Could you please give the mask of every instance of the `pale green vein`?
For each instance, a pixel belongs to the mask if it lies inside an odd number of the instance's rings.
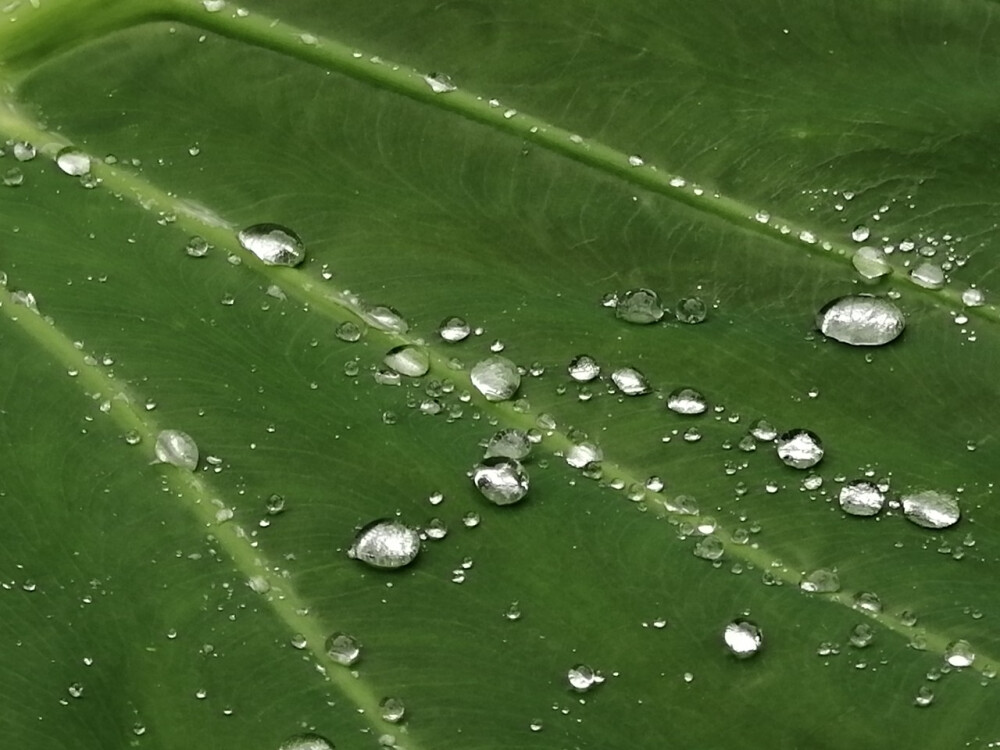
[[[147,212],[174,217],[178,226],[244,258],[244,264],[308,308],[339,320],[363,321],[364,301],[336,286],[297,269],[265,265],[238,245],[233,225],[207,208],[175,197],[136,174],[93,159],[92,172],[106,188],[133,201]],[[759,546],[733,542],[731,533],[720,525],[714,533],[723,543],[726,556],[768,573],[776,580],[799,592],[800,572],[783,565]],[[48,132],[10,106],[0,108],[0,131],[34,142],[50,158],[61,148],[71,144],[64,137]],[[430,356],[432,374],[446,380],[456,375],[451,356],[409,333],[371,329],[370,335],[379,338],[387,348],[405,344],[423,347]],[[314,619],[298,614],[293,591],[285,599],[271,600],[279,617],[294,631],[304,634],[321,663],[329,662],[319,647],[323,635]],[[944,653],[951,637],[905,625],[896,614],[858,610],[862,614],[909,641],[919,634],[929,652]],[[510,426],[529,430],[538,426],[539,415],[523,403],[489,402],[472,389],[472,395],[479,407],[492,412]],[[39,341],[61,357],[69,357],[78,366],[81,356],[58,330],[37,322],[37,316],[27,316]],[[261,569],[260,556],[233,527],[223,526],[235,562],[249,576]],[[195,512],[208,523],[214,522],[215,508],[204,501],[211,496],[201,479],[187,474],[185,490]],[[627,488],[643,484],[644,478],[631,468],[609,461],[602,462],[602,480]],[[375,699],[358,680],[338,679],[340,672],[331,672],[333,681],[371,717]],[[128,428],[138,429],[146,438],[156,434],[147,414],[130,408],[117,413]],[[546,431],[543,446],[561,458],[575,444],[565,432],[558,428]],[[677,522],[693,518],[667,509],[664,497],[650,492],[642,502],[647,509]],[[853,609],[853,591],[822,595],[801,593],[810,597]],[[1000,670],[1000,660],[992,659],[980,652],[973,667],[987,676]],[[89,386],[113,384],[120,391],[122,386],[97,370],[89,375],[97,380]],[[288,585],[282,580],[270,581],[276,589]],[[129,405],[139,402],[127,398]]]

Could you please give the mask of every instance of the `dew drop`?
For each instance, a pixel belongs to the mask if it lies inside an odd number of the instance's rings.
[[[402,375],[415,378],[424,376],[430,369],[430,358],[426,350],[412,345],[402,345],[391,349],[385,356],[383,361],[389,368]]]
[[[870,235],[870,231],[867,226],[859,225],[852,231],[851,236],[852,240],[859,243],[867,240]]]
[[[943,288],[945,281],[944,272],[940,266],[929,262],[925,262],[910,270],[910,278],[916,284],[924,288],[935,290]]]
[[[713,534],[709,534],[698,541],[695,545],[693,552],[696,557],[712,561],[718,560],[723,556],[725,549],[724,544],[720,538]]]
[[[568,670],[567,675],[567,679],[571,687],[578,692],[587,692],[604,681],[604,678],[587,665],[583,664],[577,664]]]
[[[620,392],[627,396],[637,396],[646,394],[650,392],[650,387],[644,375],[634,368],[626,367],[615,370],[611,375],[612,380],[614,384]]]
[[[441,73],[435,73],[433,72],[423,77],[423,79],[435,94],[443,94],[452,92],[457,89],[449,75]]]
[[[876,484],[861,480],[848,483],[841,488],[839,495],[839,505],[846,513],[856,516],[873,516],[879,513],[885,504],[885,495]]]
[[[459,317],[450,317],[441,322],[438,329],[440,337],[445,341],[451,343],[455,343],[465,339],[471,334],[471,329],[468,323],[463,319]]]
[[[851,631],[849,635],[849,641],[852,646],[856,648],[864,648],[870,645],[874,639],[874,630],[870,624],[866,623],[862,623],[855,626]]]
[[[154,454],[158,462],[171,464],[192,471],[197,467],[199,455],[198,448],[194,440],[187,434],[181,431],[168,429],[160,432],[157,436],[154,447]]]
[[[19,167],[14,167],[5,171],[3,177],[3,184],[8,187],[18,187],[22,185],[24,180],[24,176],[22,171]]]
[[[740,618],[733,621],[726,626],[723,636],[726,645],[732,654],[741,659],[750,657],[758,653],[762,646],[762,633],[757,625],[748,620]]]
[[[840,342],[855,346],[881,346],[894,340],[902,333],[905,326],[905,319],[898,307],[889,300],[869,295],[852,295],[839,298],[825,305],[819,312],[816,323],[821,333]]]
[[[914,705],[918,707],[926,707],[932,704],[935,696],[932,688],[926,685],[919,688],[914,699]]]
[[[299,734],[289,738],[280,745],[279,750],[334,750],[334,745],[327,739],[319,735],[312,733]]]
[[[370,305],[362,308],[358,313],[367,324],[378,330],[402,334],[409,330],[409,325],[400,313],[392,307],[384,305]]]
[[[501,457],[513,459],[519,461],[523,460],[529,456],[532,446],[527,432],[514,428],[502,430],[494,434],[487,444],[485,451],[485,458]]]
[[[884,276],[890,273],[892,269],[887,259],[885,252],[880,248],[865,246],[858,249],[852,257],[852,263],[857,271],[863,278],[871,280]]]
[[[675,308],[675,315],[677,320],[683,323],[690,324],[697,324],[703,322],[707,316],[707,307],[704,301],[698,297],[690,297],[680,299]]]
[[[359,341],[363,334],[361,327],[350,321],[346,321],[339,324],[335,330],[335,334],[337,338],[345,342],[352,343]]]
[[[615,310],[616,317],[627,322],[638,324],[651,324],[660,321],[664,314],[657,294],[652,290],[641,288],[626,291],[621,297]]]
[[[89,156],[78,149],[70,146],[62,149],[56,154],[56,163],[60,170],[68,175],[75,176],[82,176],[88,174],[91,168],[91,160]]]
[[[380,703],[380,707],[382,718],[386,721],[392,723],[398,723],[403,720],[405,713],[405,705],[400,699],[392,697],[386,697]]]
[[[588,442],[584,442],[573,446],[566,452],[565,459],[567,464],[574,468],[584,468],[591,464],[603,461],[603,451],[595,444]]]
[[[241,230],[238,234],[238,239],[242,247],[254,255],[267,265],[294,267],[302,263],[305,257],[304,245],[299,237],[289,228],[273,223],[259,223]]]
[[[907,519],[919,526],[932,529],[941,529],[954,525],[960,519],[960,511],[957,500],[951,495],[931,490],[904,495],[901,499],[904,514]]]
[[[877,614],[882,612],[883,606],[879,596],[873,592],[862,591],[855,594],[852,601],[853,608],[862,611]]]
[[[750,427],[749,434],[756,440],[762,442],[771,442],[775,440],[778,434],[776,428],[770,423],[763,419],[759,419]]]
[[[341,665],[350,666],[356,663],[360,657],[361,649],[361,644],[352,636],[346,633],[340,632],[336,632],[329,636],[325,643],[325,650],[329,658]]]
[[[667,399],[667,408],[674,412],[684,415],[696,415],[704,413],[707,408],[707,403],[705,397],[699,392],[691,388],[680,388],[670,393]]]
[[[470,372],[470,378],[473,385],[487,400],[492,402],[510,400],[516,393],[520,385],[520,374],[515,364],[507,358],[500,356],[490,356],[474,365]]]
[[[514,459],[498,457],[484,459],[473,471],[473,482],[482,495],[492,503],[502,506],[516,503],[523,499],[529,490],[529,478],[520,462]]]
[[[192,236],[185,247],[185,251],[188,256],[196,258],[200,258],[205,257],[211,248],[211,245],[203,238],[199,236]]]
[[[589,382],[595,379],[600,375],[601,369],[597,362],[590,355],[582,354],[574,358],[568,366],[568,372],[571,378],[577,382]]]
[[[974,287],[970,287],[963,291],[962,296],[962,303],[968,307],[975,307],[982,306],[985,302],[985,296],[982,291]]]
[[[777,454],[785,465],[798,469],[808,469],[818,464],[823,457],[824,451],[821,441],[817,435],[808,430],[802,429],[797,429],[781,434],[776,443]]]
[[[948,644],[945,651],[944,656],[946,663],[951,666],[957,668],[965,668],[970,666],[974,663],[976,656],[971,644],[965,640],[957,640]]]
[[[13,147],[13,153],[16,159],[21,162],[29,161],[35,158],[37,151],[35,147],[30,142],[16,142]]]
[[[414,561],[420,550],[420,538],[416,531],[395,520],[382,519],[373,522],[362,528],[348,552],[348,556],[366,563],[374,567],[388,569],[400,568]]]
[[[833,570],[825,568],[821,568],[814,571],[803,578],[799,585],[801,590],[810,593],[834,593],[840,590],[841,585],[838,574]]]

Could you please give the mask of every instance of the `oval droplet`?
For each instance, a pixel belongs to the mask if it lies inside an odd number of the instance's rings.
[[[310,733],[296,735],[286,740],[280,745],[279,750],[334,750],[334,745],[327,739],[317,734]]]
[[[361,648],[361,644],[352,636],[346,633],[340,632],[336,632],[327,638],[325,645],[325,649],[328,656],[334,661],[345,666],[350,666],[357,662],[360,656]]]
[[[386,697],[380,703],[380,707],[382,718],[386,721],[392,723],[398,723],[403,720],[405,713],[405,706],[402,700],[392,697]]]
[[[590,356],[582,354],[574,358],[568,367],[568,372],[571,378],[577,382],[590,382],[600,375],[601,369],[597,362]]]
[[[520,462],[514,459],[498,457],[484,459],[473,471],[473,482],[482,495],[491,502],[497,505],[503,506],[516,503],[523,499],[529,490],[529,478]]]
[[[91,169],[91,160],[89,156],[71,145],[60,150],[56,156],[56,163],[60,170],[68,175],[75,176],[82,176],[88,174]]]
[[[925,262],[910,271],[910,278],[916,284],[924,288],[935,290],[943,288],[946,280],[943,269],[939,265],[929,262]]]
[[[470,373],[470,378],[473,385],[488,401],[503,401],[512,399],[520,385],[520,374],[515,364],[510,360],[501,356],[490,356],[474,365]]]
[[[840,590],[841,586],[838,574],[833,570],[824,568],[820,568],[807,575],[799,584],[802,591],[813,593],[834,593]]]
[[[603,682],[604,678],[587,665],[583,664],[577,664],[568,670],[567,675],[567,679],[571,687],[578,692],[586,692]]]
[[[345,321],[338,325],[335,331],[336,338],[349,343],[353,343],[359,341],[363,334],[361,327],[350,321]]]
[[[691,388],[679,388],[670,393],[667,399],[667,408],[676,413],[684,415],[696,415],[704,413],[707,408],[707,402],[704,396],[696,390]]]
[[[627,291],[619,300],[615,313],[616,317],[630,323],[641,324],[651,324],[660,321],[664,314],[657,294],[652,290],[640,288]]]
[[[646,394],[650,392],[650,388],[648,382],[643,374],[634,368],[626,367],[615,370],[612,374],[611,377],[614,384],[621,393],[628,396],[637,396]]]
[[[566,452],[565,457],[567,464],[574,468],[584,468],[593,463],[598,463],[603,460],[603,452],[596,444],[585,442],[573,446]]]
[[[889,274],[892,270],[885,253],[881,248],[867,246],[857,249],[852,258],[852,263],[859,275],[868,280],[876,279]]]
[[[960,509],[957,501],[953,496],[937,491],[929,490],[905,495],[901,499],[904,514],[907,519],[919,526],[932,529],[939,529],[951,526],[958,522],[960,515]]]
[[[348,552],[348,556],[378,568],[393,569],[408,565],[415,560],[420,550],[420,540],[418,532],[395,520],[384,519],[372,522],[360,530]]]
[[[707,316],[707,307],[704,301],[698,297],[691,297],[680,299],[675,308],[675,316],[678,321],[687,324],[697,324],[703,322]]]
[[[865,648],[873,642],[875,634],[874,628],[869,623],[861,623],[853,627],[849,635],[849,641],[852,646],[856,648]]]
[[[376,329],[392,333],[406,333],[409,329],[408,323],[396,309],[386,305],[367,305],[358,311],[359,316],[369,325]]]
[[[465,320],[459,317],[450,317],[441,322],[438,330],[441,338],[445,341],[451,343],[455,343],[463,340],[469,336],[471,332],[471,328]]]
[[[490,438],[485,450],[485,458],[497,457],[508,458],[520,461],[528,457],[531,451],[531,442],[526,431],[514,428],[499,431]]]
[[[259,223],[241,230],[238,234],[240,245],[267,265],[294,267],[302,263],[305,258],[305,250],[301,239],[289,228],[273,223]]]
[[[885,495],[875,484],[861,480],[848,483],[841,488],[839,495],[839,504],[846,513],[857,516],[873,516],[879,513],[885,504]]]
[[[762,633],[758,626],[749,620],[739,618],[728,624],[724,631],[724,641],[730,652],[740,659],[748,658],[758,653],[762,646]]]
[[[188,434],[181,431],[168,429],[160,432],[157,436],[154,447],[155,458],[158,462],[171,464],[191,471],[195,470],[198,464],[199,454],[197,444]]]
[[[433,72],[423,77],[424,81],[431,89],[434,94],[443,94],[452,92],[457,89],[449,75]]]
[[[880,346],[895,340],[905,329],[905,318],[897,306],[889,300],[869,295],[849,295],[830,302],[821,309],[817,317],[817,327],[825,336],[852,346]]]
[[[965,640],[957,640],[948,644],[945,651],[944,656],[946,663],[955,668],[965,668],[970,666],[974,663],[976,656],[971,644]]]
[[[391,349],[385,356],[383,361],[389,368],[402,375],[415,378],[424,376],[430,369],[430,358],[426,350],[413,345],[402,345]]]
[[[825,451],[819,438],[815,433],[804,429],[795,429],[783,434],[777,439],[776,446],[777,454],[785,465],[798,469],[808,469],[818,464],[823,457]]]

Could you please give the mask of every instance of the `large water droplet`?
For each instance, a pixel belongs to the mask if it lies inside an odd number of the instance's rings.
[[[802,429],[795,429],[781,435],[777,440],[776,447],[779,458],[788,466],[798,469],[808,469],[818,464],[823,457],[824,451],[821,441],[817,435],[808,430]]]
[[[634,368],[626,367],[615,370],[611,376],[613,382],[620,392],[628,396],[637,396],[646,394],[650,392],[650,387],[644,375]]]
[[[441,322],[439,329],[439,335],[445,341],[451,343],[462,341],[470,335],[471,329],[468,323],[463,319],[459,317],[450,317]]]
[[[733,654],[739,658],[747,658],[756,654],[762,648],[762,633],[758,626],[748,620],[740,618],[728,624],[724,631],[724,640],[726,645]]]
[[[799,584],[802,591],[813,593],[834,593],[840,590],[841,585],[838,574],[832,570],[824,568],[820,568],[807,575]]]
[[[181,431],[168,429],[162,431],[158,434],[155,442],[154,451],[157,461],[174,465],[192,471],[197,467],[199,455],[198,448],[194,440],[187,434]]]
[[[238,239],[242,247],[250,252],[267,265],[286,266],[296,266],[303,262],[305,255],[304,245],[299,237],[289,228],[273,223],[260,223],[241,230],[238,234]]]
[[[571,687],[578,692],[585,692],[602,683],[605,679],[586,664],[578,664],[569,669],[567,673],[567,678]]]
[[[960,517],[960,511],[957,500],[951,495],[931,490],[904,495],[901,500],[905,517],[912,522],[925,528],[936,529],[945,528],[956,524]]]
[[[89,173],[91,168],[91,161],[89,156],[78,149],[70,146],[62,149],[56,154],[56,163],[60,170],[69,175],[74,176],[81,176]]]
[[[386,721],[392,723],[398,723],[403,720],[405,713],[405,706],[402,700],[392,697],[386,697],[380,703],[380,707],[382,718]]]
[[[430,358],[426,350],[412,345],[403,345],[391,349],[385,356],[383,360],[386,365],[399,374],[411,377],[421,377],[429,371],[430,365]]]
[[[817,317],[817,327],[825,336],[853,346],[879,346],[891,342],[901,334],[905,326],[905,319],[898,307],[889,300],[869,295],[852,295],[839,298],[825,305],[820,311]]]
[[[929,262],[925,262],[910,271],[910,278],[917,285],[925,288],[937,290],[942,288],[945,283],[945,277],[943,269],[939,265]]]
[[[571,378],[578,382],[588,382],[593,380],[599,376],[601,369],[597,362],[590,355],[582,354],[574,358],[568,367],[568,372]]]
[[[473,385],[488,401],[502,401],[511,399],[517,391],[520,385],[520,375],[515,364],[507,358],[500,356],[490,356],[474,365],[470,373],[470,378]]]
[[[638,324],[649,324],[657,322],[663,318],[663,311],[657,294],[652,290],[640,288],[627,291],[619,300],[616,310],[616,317],[625,321]]]
[[[420,550],[420,538],[416,531],[395,520],[378,520],[367,525],[358,533],[352,546],[348,552],[348,556],[366,563],[374,567],[389,569],[399,568],[409,564],[416,558]]]
[[[361,650],[361,644],[352,636],[346,633],[340,632],[336,632],[327,638],[325,645],[325,649],[327,654],[331,659],[344,666],[351,666],[359,659]]]
[[[696,415],[704,413],[707,408],[707,402],[704,396],[699,392],[691,388],[680,388],[672,392],[667,399],[667,408],[679,414],[688,415]]]
[[[944,655],[945,660],[950,666],[958,668],[965,668],[970,666],[974,663],[976,656],[971,644],[965,640],[957,640],[950,643],[946,648]]]
[[[890,273],[892,268],[888,261],[885,253],[881,248],[867,246],[857,249],[852,258],[852,262],[855,268],[862,277],[869,280],[881,277]]]
[[[603,451],[595,444],[588,442],[584,442],[573,446],[566,452],[565,457],[566,462],[572,467],[577,468],[584,468],[593,463],[598,463],[603,460]]]
[[[294,735],[286,740],[280,745],[279,750],[334,750],[334,745],[327,739],[319,735],[312,733]]]
[[[873,516],[880,512],[885,502],[885,495],[875,484],[861,480],[848,483],[841,488],[839,495],[839,504],[846,513],[857,516]]]
[[[491,437],[486,447],[485,454],[486,458],[500,457],[513,459],[520,461],[528,457],[531,451],[531,442],[527,433],[519,429],[512,428],[499,431]]]
[[[473,470],[473,481],[476,487],[486,499],[497,505],[509,505],[522,500],[529,490],[529,481],[528,476],[521,464],[517,460],[500,457],[486,458]]]

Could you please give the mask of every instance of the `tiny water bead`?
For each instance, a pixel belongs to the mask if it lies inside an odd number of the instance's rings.
[[[627,291],[619,300],[615,313],[616,317],[627,322],[644,325],[655,323],[662,319],[664,314],[657,294],[649,289],[640,288]]]
[[[514,459],[498,457],[484,459],[473,471],[472,479],[476,487],[485,498],[496,505],[502,506],[514,504],[523,499],[529,490],[529,478],[520,462]]]
[[[56,156],[56,163],[60,170],[68,175],[75,176],[82,176],[88,174],[91,168],[91,160],[89,156],[78,149],[69,146],[60,150]]]
[[[471,328],[467,322],[462,318],[453,316],[446,319],[439,325],[438,332],[441,338],[445,341],[451,343],[457,343],[467,338],[471,332]]]
[[[170,464],[192,471],[196,469],[198,463],[199,455],[197,444],[187,433],[177,430],[168,429],[160,432],[157,436],[154,447],[154,454],[158,462]]]
[[[707,316],[707,305],[700,297],[689,297],[680,299],[675,307],[675,317],[679,322],[687,324],[698,324],[703,322]]]
[[[908,520],[921,527],[932,529],[940,529],[952,526],[960,520],[960,510],[957,500],[949,494],[931,490],[905,494],[901,499],[904,515]]]
[[[495,433],[488,442],[484,454],[486,458],[499,457],[514,459],[518,461],[524,460],[530,455],[532,446],[528,433],[520,429],[510,428]]]
[[[285,740],[277,750],[334,750],[334,744],[320,735],[312,733],[305,733],[296,735]]]
[[[795,429],[783,434],[777,439],[776,446],[777,454],[785,465],[801,470],[811,468],[821,461],[825,452],[819,437],[813,432],[803,429]]]
[[[895,340],[905,329],[905,319],[900,309],[892,302],[886,299],[869,295],[851,295],[836,299],[824,306],[818,313],[816,323],[818,328],[822,334],[837,341],[854,346],[881,346]]]
[[[352,636],[346,633],[340,632],[336,632],[329,636],[325,643],[325,650],[328,656],[334,661],[345,666],[350,666],[356,663],[360,657],[361,649],[361,644]]]
[[[952,667],[959,668],[966,668],[970,666],[974,663],[976,656],[971,644],[965,640],[956,640],[947,645],[944,655],[945,662]]]
[[[597,362],[590,355],[582,354],[574,358],[568,366],[568,373],[573,380],[580,383],[589,382],[595,379],[600,375],[601,369]]]
[[[305,250],[301,239],[290,229],[281,225],[272,223],[259,223],[241,230],[238,234],[238,239],[241,246],[261,260],[266,265],[295,267],[302,263],[305,258]]]
[[[590,690],[594,687],[604,682],[604,677],[587,665],[583,664],[577,664],[568,670],[567,675],[567,679],[572,689],[578,692],[586,692]]]
[[[501,356],[491,356],[477,363],[470,372],[470,378],[473,385],[488,401],[502,401],[511,400],[520,386],[520,374],[516,365],[510,360]]]
[[[707,402],[704,396],[699,392],[691,388],[679,388],[670,393],[667,399],[667,408],[676,413],[684,415],[698,415],[704,413],[707,408]]]
[[[430,357],[426,350],[413,345],[401,345],[390,350],[383,359],[384,364],[396,372],[402,375],[415,378],[424,376],[430,369]]]
[[[732,654],[741,659],[748,658],[758,653],[762,647],[763,640],[761,629],[754,623],[741,617],[727,624],[723,634],[724,642]]]
[[[380,707],[382,718],[386,721],[392,723],[398,723],[403,720],[406,711],[404,703],[400,699],[392,697],[386,697],[380,703]]]
[[[868,280],[876,279],[889,274],[892,270],[885,253],[881,248],[865,246],[858,249],[852,257],[852,263],[859,275]]]
[[[886,499],[884,494],[875,483],[859,480],[846,484],[841,488],[838,499],[841,508],[850,515],[867,517],[876,515],[882,510]]]
[[[376,568],[393,569],[408,565],[415,560],[420,550],[420,538],[418,532],[398,521],[385,519],[372,522],[360,530],[347,554],[351,559],[356,559]]]
[[[644,375],[636,369],[629,367],[614,370],[611,375],[612,380],[617,389],[626,396],[638,396],[650,393],[650,387]]]

